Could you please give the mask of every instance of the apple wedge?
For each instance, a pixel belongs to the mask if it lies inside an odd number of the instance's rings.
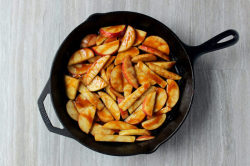
[[[157,65],[150,63],[148,63],[148,67],[153,71],[163,77],[167,79],[180,80],[182,77],[175,73],[168,71]]]
[[[110,57],[111,56],[106,56],[104,57],[103,57],[99,59],[94,63],[92,65],[84,76],[82,77],[81,82],[82,80],[85,85],[89,85],[96,76],[100,71],[103,67]]]
[[[153,115],[154,106],[155,104],[156,93],[155,91],[150,93],[145,97],[145,98],[142,105],[143,110],[146,115],[151,116]]]
[[[74,104],[75,106],[75,107],[79,113],[80,114],[85,111],[89,109],[92,109],[92,107],[96,107],[92,105],[83,94],[79,94],[75,100]]]
[[[116,120],[119,120],[120,118],[120,111],[118,106],[116,102],[107,94],[103,92],[98,92],[98,94],[101,98],[104,104],[111,113]]]
[[[103,43],[107,38],[101,35],[98,35],[96,41],[96,45],[98,46],[102,44],[103,44]]]
[[[84,48],[82,49],[81,49],[75,52],[70,58],[68,64],[68,66],[75,64],[81,63],[95,56],[94,55],[94,54],[92,50],[88,48]]]
[[[87,134],[88,134],[92,126],[93,120],[95,116],[96,109],[93,105],[92,107],[90,107],[81,113],[79,115],[78,120],[78,124],[81,130]]]
[[[101,35],[108,38],[115,37],[119,37],[123,36],[126,30],[126,26],[124,25],[114,25],[116,26],[101,27],[99,31]]]
[[[157,65],[167,70],[167,69],[171,69],[176,63],[176,61],[171,61],[167,62],[152,62],[146,63],[147,65],[153,63],[151,64]]]
[[[124,96],[122,95],[111,87],[110,89],[111,91],[117,98],[124,99]]]
[[[105,107],[101,110],[98,110],[97,113],[97,115],[101,121],[105,123],[111,121],[115,120],[114,119],[112,115],[109,110]]]
[[[131,61],[134,63],[136,63],[140,61],[147,62],[153,61],[157,60],[157,57],[152,54],[141,54],[139,55],[138,55],[134,57],[133,57]]]
[[[98,76],[97,75],[89,85],[87,85],[87,88],[91,91],[97,91],[102,89],[108,86],[108,85],[105,80],[100,77]]]
[[[119,47],[119,42],[120,44],[119,40],[118,40],[111,42],[107,43],[97,46],[92,47],[93,50],[96,54],[101,56],[112,55],[118,51]]]
[[[147,74],[143,72],[141,68],[140,69],[138,64],[134,66],[136,74],[137,79],[139,83],[139,84],[143,85],[141,84],[147,83],[151,83],[151,85],[155,85],[156,83],[154,80],[149,77],[147,76],[149,75],[145,75]]]
[[[95,34],[89,34],[87,35],[83,38],[81,42],[81,46],[82,48],[94,46],[96,43],[97,35]]]
[[[114,64],[111,64],[108,68],[107,66],[106,73],[107,79],[109,82],[111,74],[111,73],[114,67]]]
[[[122,119],[126,119],[128,117],[128,113],[127,110],[124,110],[120,109],[120,111]],[[117,99],[118,103],[118,104],[122,102],[124,99],[125,98],[119,98]]]
[[[168,84],[166,89],[168,98],[167,101],[167,107],[173,108],[176,104],[178,101],[180,92],[178,84],[173,80],[169,79],[167,80],[167,84]]]
[[[101,102],[99,98],[95,95],[95,93],[90,92],[86,86],[85,86],[81,83],[79,87],[79,92],[84,95],[87,99],[92,105],[97,106],[95,107],[99,110],[102,110],[104,107],[103,103]]]
[[[114,67],[111,73],[110,78],[110,83],[113,88],[117,91],[119,92],[123,92],[123,82],[122,69],[122,65],[118,65]]]
[[[68,98],[72,100],[75,99],[75,98],[79,84],[79,80],[75,78],[71,77],[67,75],[66,74],[64,78],[65,82],[66,92]]]
[[[125,98],[131,94],[133,89],[133,86],[132,85],[128,83],[127,79],[123,76],[123,81],[124,87],[123,85],[124,96]]]
[[[169,51],[170,53],[169,47],[166,41],[162,38],[158,36],[149,36],[144,40],[143,45],[151,47],[156,49],[168,55],[169,55]]]
[[[157,88],[156,92],[157,96],[156,94],[156,100],[155,104],[154,111],[155,112],[159,111],[165,104],[167,100],[167,94],[165,90],[166,89],[161,88]]]
[[[96,123],[95,122],[92,126],[90,133],[94,136],[96,135],[94,134],[98,134],[113,135],[115,132],[113,130],[102,128],[104,127],[100,124]]]
[[[110,66],[112,62],[113,62],[116,57],[117,56],[111,56],[109,60],[108,60],[103,68],[105,69],[109,66]]]
[[[130,124],[134,124],[135,125],[140,123],[141,122],[142,122],[146,115],[143,111],[142,109],[142,105],[140,106],[131,114],[130,115],[130,116],[125,119],[125,123],[126,122]]]
[[[125,136],[134,135],[148,135],[146,136],[150,135],[150,131],[149,131],[145,129],[130,129],[128,130],[121,130],[119,133],[119,135],[125,135],[123,136],[127,135]]]
[[[138,48],[141,50],[146,52],[149,53],[153,54],[167,61],[170,61],[170,59],[168,55],[154,48],[148,46],[142,45],[141,44]]]
[[[107,82],[108,85],[108,81],[105,69],[101,69],[100,75],[103,80]]]
[[[104,128],[118,130],[124,130],[133,129],[137,129],[137,127],[135,126],[122,121],[112,121],[105,123],[103,126]]]
[[[66,105],[66,109],[68,114],[73,120],[78,121],[78,118],[79,114],[75,106],[73,101],[71,100],[69,100]]]
[[[136,141],[145,141],[150,140],[155,138],[155,136],[140,136],[136,138]]]
[[[102,57],[98,55],[96,56],[95,56],[89,59],[88,60],[89,63],[93,63],[97,61],[97,60],[101,58]]]
[[[127,110],[139,97],[140,99],[140,97],[146,90],[150,88],[150,83],[146,83],[144,84],[137,89],[131,94],[126,98],[119,104],[119,108],[121,108],[123,110]]]
[[[128,110],[131,115],[143,102],[146,96],[150,93],[156,91],[157,88],[154,86],[152,86],[144,93],[143,94],[129,109]]]
[[[115,60],[115,65],[118,65],[122,63],[124,58],[124,57],[129,56],[132,58],[138,55],[139,53],[139,49],[135,47],[131,47],[131,48],[125,51],[118,53]]]
[[[167,107],[165,107],[160,110],[156,112],[156,115],[164,114],[170,111],[171,111],[172,108],[165,106]]]
[[[135,136],[129,136],[113,135],[109,135],[99,134],[95,134],[95,141],[110,142],[134,142],[135,140]]]
[[[131,58],[128,56],[126,56],[123,61],[122,66],[122,72],[123,76],[127,79],[128,83],[132,85],[133,87],[137,89],[138,88],[138,84],[135,71],[131,61]]]
[[[116,37],[112,37],[107,39],[103,42],[106,43],[112,42],[118,40],[118,38]]]
[[[82,75],[86,73],[87,73],[88,69],[90,68],[92,64],[74,64],[76,65],[68,66],[68,70],[71,74],[76,75]]]
[[[159,128],[164,122],[166,118],[166,114],[162,114],[160,115],[154,116],[148,120],[147,120],[143,122],[142,123],[142,127],[148,130],[153,130]]]
[[[167,84],[168,83],[161,78],[161,77],[156,74],[151,70],[142,62],[141,61],[137,63],[139,69],[143,72],[145,73],[148,78],[149,79],[153,80],[163,88],[165,88],[165,87]],[[151,82],[152,84],[152,81]]]
[[[121,44],[119,49],[118,52],[120,52],[128,50],[134,43],[136,36],[134,28],[128,25],[128,26],[124,35],[122,39],[121,40]]]
[[[116,96],[112,91],[111,89],[113,88],[109,85],[105,88],[105,89],[107,93],[111,96],[113,100],[116,100]]]
[[[136,46],[142,43],[144,40],[147,34],[147,32],[137,29],[135,29],[136,34],[136,38],[134,43],[133,46]]]

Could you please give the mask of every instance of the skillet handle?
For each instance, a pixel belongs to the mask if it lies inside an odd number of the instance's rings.
[[[47,81],[49,82],[47,82],[45,87],[42,92],[38,100],[38,105],[40,113],[45,124],[48,130],[54,133],[68,137],[72,138],[72,136],[65,128],[63,129],[58,128],[53,126],[50,120],[49,119],[44,106],[44,101],[47,95],[50,94],[51,91],[50,86],[50,80]]]
[[[184,44],[189,55],[192,61],[193,61],[198,57],[203,54],[221,49],[231,46],[238,42],[239,38],[239,35],[237,31],[230,29],[231,30],[227,30],[219,34],[202,44],[197,46],[189,46]],[[232,38],[228,40],[221,42],[219,41],[231,36],[232,36]]]

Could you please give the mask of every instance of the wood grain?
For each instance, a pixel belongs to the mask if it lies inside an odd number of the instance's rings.
[[[97,0],[76,0],[72,1],[62,0],[33,0],[27,1],[12,0],[8,1],[0,0],[0,48],[1,96],[0,105],[2,106],[0,118],[0,166],[6,166],[23,165],[27,166],[44,165],[62,166],[75,165],[89,166],[106,165],[118,165],[122,166],[129,165],[156,165],[177,166],[201,165],[205,166],[216,165],[228,166],[243,165],[250,165],[250,120],[250,101],[250,68],[249,64],[250,60],[249,51],[250,35],[249,31],[250,27],[250,0],[216,0],[204,1],[188,0],[184,1],[176,0],[151,0],[107,0],[103,1]],[[37,99],[48,79],[52,62],[56,51],[63,40],[73,29],[87,18],[90,14],[98,12],[118,11],[125,10],[140,12],[151,16],[161,21],[174,31],[185,43],[192,45],[198,45],[224,30],[232,28],[237,30],[240,35],[240,40],[235,46],[222,50],[204,55],[195,62],[196,87],[194,101],[191,111],[186,121],[178,133],[151,155],[141,155],[129,157],[114,157],[100,154],[82,146],[74,140],[50,133],[45,126],[38,111]],[[45,101],[52,123],[56,126],[60,126],[50,102],[49,95]]]

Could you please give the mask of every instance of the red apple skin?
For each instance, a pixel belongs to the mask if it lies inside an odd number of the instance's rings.
[[[101,56],[112,55],[116,53],[118,51],[119,47],[119,40],[118,40],[111,42],[103,44],[103,45],[99,45],[99,46],[92,47],[92,49],[95,53],[96,54]],[[108,49],[114,49],[109,53],[107,54],[102,51],[102,50],[98,50],[99,48],[100,47],[104,45],[105,45],[106,45],[107,49],[104,50],[105,51]]]
[[[102,36],[109,38],[116,37],[120,37],[124,35],[126,30],[126,26],[124,25],[115,25],[117,26],[112,26],[100,28],[100,30],[99,31]]]
[[[138,48],[143,51],[154,54],[155,55],[156,55],[161,58],[167,61],[170,61],[170,59],[168,55],[154,48],[143,45],[140,45]]]

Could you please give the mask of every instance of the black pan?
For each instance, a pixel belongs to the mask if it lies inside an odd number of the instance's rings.
[[[63,42],[57,52],[51,69],[50,77],[41,95],[38,100],[38,104],[41,115],[49,131],[74,139],[83,145],[98,152],[111,155],[124,156],[140,154],[152,153],[163,143],[173,136],[183,123],[189,112],[193,97],[194,91],[194,77],[192,64],[195,58],[202,54],[224,48],[233,45],[238,41],[239,37],[238,33],[234,30],[228,30],[216,36],[204,43],[198,46],[188,46],[181,41],[168,27],[155,19],[139,13],[122,11],[122,12],[99,13],[91,15],[88,19],[72,31]],[[77,123],[68,116],[65,106],[67,101],[64,84],[64,76],[67,72],[67,63],[72,53],[79,49],[79,45],[82,38],[89,33],[98,33],[98,28],[118,24],[127,24],[139,29],[147,31],[149,35],[158,35],[166,40],[170,47],[171,56],[177,61],[175,69],[177,73],[181,75],[182,79],[178,83],[180,87],[181,93],[179,101],[172,111],[168,113],[166,122],[158,129],[153,133],[157,137],[154,139],[146,142],[124,143],[116,143],[96,142],[91,135],[87,135],[80,130]],[[64,128],[60,129],[52,125],[47,115],[43,102],[45,98],[48,94],[51,94],[52,102],[57,115]],[[232,36],[231,39],[221,42],[220,41],[228,36]]]

